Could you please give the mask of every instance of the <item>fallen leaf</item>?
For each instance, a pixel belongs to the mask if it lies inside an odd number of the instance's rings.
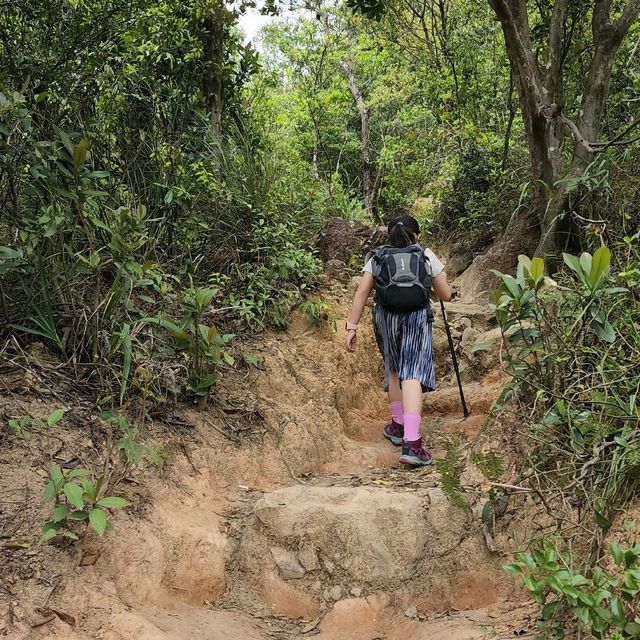
[[[80,566],[90,566],[95,564],[99,558],[99,554],[95,553],[89,553],[81,557]]]

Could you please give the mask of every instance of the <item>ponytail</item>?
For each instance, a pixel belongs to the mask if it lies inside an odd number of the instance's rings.
[[[411,216],[406,215],[395,219],[389,224],[388,229],[389,243],[396,248],[403,248],[416,243],[420,232],[419,225],[416,219]]]

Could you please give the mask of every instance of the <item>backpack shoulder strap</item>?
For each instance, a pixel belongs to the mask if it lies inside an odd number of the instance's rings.
[[[432,267],[431,262],[427,254],[427,248],[422,245],[416,244],[418,245],[414,245],[419,248],[421,257],[424,260],[429,276],[432,277]]]
[[[391,247],[387,245],[381,245],[370,251],[367,257],[370,257],[376,261],[380,261]]]

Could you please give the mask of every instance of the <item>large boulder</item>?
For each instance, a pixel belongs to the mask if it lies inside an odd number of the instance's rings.
[[[266,494],[256,505],[255,514],[271,535],[296,547],[303,542],[310,542],[318,551],[321,557],[353,579],[369,585],[406,580],[415,572],[416,565],[425,557],[439,552],[447,543],[447,536],[440,523],[460,519],[463,527],[464,517],[461,512],[456,513],[438,490],[433,490],[426,500],[412,493],[369,487],[324,487],[294,486]]]

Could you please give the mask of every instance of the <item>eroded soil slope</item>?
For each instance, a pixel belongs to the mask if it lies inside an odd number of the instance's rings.
[[[500,559],[487,551],[476,509],[467,512],[450,505],[440,487],[440,477],[434,468],[412,471],[399,467],[397,450],[380,436],[388,407],[380,389],[381,363],[366,321],[356,357],[343,351],[343,332],[326,322],[315,328],[302,317],[294,317],[288,332],[270,334],[242,347],[259,357],[260,367],[227,375],[213,407],[203,413],[184,408],[176,419],[178,427],[157,426],[151,435],[171,452],[165,471],[128,479],[121,487],[134,506],[114,517],[114,529],[102,541],[88,536],[74,547],[38,546],[36,538],[45,514],[39,500],[51,456],[62,463],[92,457],[88,407],[72,407],[68,415],[83,428],[84,442],[62,427],[24,442],[11,439],[3,450],[2,536],[3,540],[1,633],[13,638],[47,638],[131,640],[317,637],[326,640],[422,639],[463,640],[511,632],[520,612],[512,587],[499,570]],[[448,311],[462,355],[461,364],[473,415],[463,422],[443,331],[439,323],[434,334],[440,389],[425,397],[425,433],[439,457],[443,443],[455,429],[473,437],[499,390],[502,381],[498,366],[499,338],[486,307],[451,303]],[[17,398],[6,392],[3,398],[5,416],[24,410],[44,418],[56,400],[37,393]],[[346,316],[347,289],[335,284],[324,293],[340,317]],[[481,342],[494,345],[473,355],[471,345]],[[473,472],[464,481],[473,486]]]

